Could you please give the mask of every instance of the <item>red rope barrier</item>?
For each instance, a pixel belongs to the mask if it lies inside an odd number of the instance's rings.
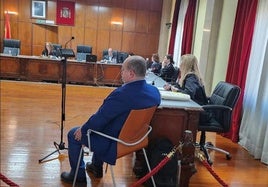
[[[211,174],[223,187],[228,187],[228,186],[215,172],[207,161],[201,153],[198,153],[198,157],[202,163]]]
[[[170,160],[173,155],[174,157],[175,152],[177,151],[178,147],[175,146],[169,154],[154,168],[150,171],[152,172],[150,172],[140,179],[130,186],[132,187],[136,187],[141,185],[142,184],[152,176],[156,173]]]
[[[1,172],[0,175],[0,179],[8,185],[14,187],[19,187],[19,185],[13,182],[9,179],[3,175],[2,174]]]

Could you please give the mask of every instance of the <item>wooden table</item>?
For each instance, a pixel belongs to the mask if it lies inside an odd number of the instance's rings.
[[[27,56],[23,55],[13,56],[2,54],[0,54],[0,58],[1,68],[0,72],[1,74],[1,78],[8,79],[22,80],[29,81],[41,81],[54,82],[58,83],[61,82],[62,76],[62,63],[61,59],[53,59],[45,57],[35,56]],[[80,84],[95,85],[99,85],[118,86],[122,84],[121,77],[121,64],[108,64],[97,62],[84,62],[68,59],[67,58],[66,77],[66,82],[69,83]]]

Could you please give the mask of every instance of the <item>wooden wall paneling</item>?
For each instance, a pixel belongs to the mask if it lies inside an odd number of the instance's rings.
[[[155,11],[161,12],[162,11],[163,1],[164,0],[151,0],[150,10]]]
[[[148,32],[154,34],[160,34],[161,18],[161,14],[158,12],[150,12],[149,15],[149,19]]]
[[[135,9],[136,10],[137,9],[137,5],[138,1],[134,0],[136,1],[130,0],[125,0],[125,8],[128,9]]]
[[[102,54],[103,50],[108,48],[110,47],[109,44],[109,40],[110,34],[109,30],[98,30],[97,33],[97,53],[98,59],[102,59]]]
[[[124,16],[124,9],[120,8],[114,8],[112,9],[111,18],[111,30],[119,30],[121,31],[123,26],[122,24],[123,24]],[[120,25],[121,24],[112,24],[112,22],[114,22],[123,23]]]
[[[98,21],[99,25],[98,23],[98,29],[105,29],[109,30],[111,27],[111,18],[112,8],[108,7],[99,7],[99,12]]]
[[[85,26],[86,28],[90,28],[97,29],[98,27],[98,7],[96,6],[88,6],[86,7],[85,20]]]
[[[47,27],[36,24],[32,24],[32,55],[40,55],[43,49],[44,49],[44,45],[46,41],[46,28]]]
[[[69,48],[71,48],[76,52],[77,50],[77,45],[84,45],[85,37],[85,28],[82,26],[75,26],[77,27],[73,27],[72,30],[72,36],[76,37],[74,38],[76,39],[72,40],[71,45],[71,47],[70,46],[69,44]]]
[[[112,6],[112,0],[99,0],[99,6],[110,7]]]
[[[119,8],[124,8],[125,4],[125,0],[112,0],[112,6],[115,7],[119,7],[117,8],[121,7]]]
[[[62,45],[63,49],[65,47],[65,43],[69,40],[71,39],[72,35],[72,27],[66,26],[58,26],[58,43]],[[68,47],[70,47],[70,43],[69,46],[67,43]]]
[[[44,26],[46,30],[46,34],[45,37],[46,41],[54,43],[58,43],[58,27],[54,26]]]
[[[18,1],[18,20],[21,21],[27,22],[31,22],[31,8],[28,7],[31,7],[31,0],[25,0],[23,1]]]
[[[32,55],[39,55],[43,49],[45,40],[64,45],[73,35],[76,39],[69,44],[74,49],[76,49],[76,45],[81,43],[91,45],[93,48],[93,53],[97,55],[99,60],[101,58],[103,50],[111,47],[123,51],[146,54],[147,53],[153,53],[150,50],[157,48],[158,44],[156,46],[151,42],[151,48],[144,50],[145,46],[141,45],[141,39],[136,38],[141,35],[143,40],[143,34],[148,35],[147,41],[155,41],[154,36],[150,36],[151,34],[155,35],[159,35],[162,8],[163,0],[76,0],[76,9],[75,26],[65,26],[61,25],[53,27],[36,25],[36,20],[31,18],[31,0],[26,0],[22,1],[18,0],[9,0],[7,1],[1,0],[1,10],[9,9],[11,11],[15,11],[19,13],[19,16],[11,15],[10,18],[12,38],[20,39],[22,42],[22,53]],[[56,4],[57,0],[47,0],[47,20],[52,20],[56,21]],[[1,47],[4,27],[4,16],[1,14]],[[122,21],[124,25],[111,25],[111,21]],[[138,46],[142,46],[142,49],[138,49]],[[155,27],[159,27],[158,31]]]
[[[45,19],[49,20],[53,20],[55,23],[56,25],[56,4],[57,0],[47,0],[47,18]]]
[[[138,33],[146,33],[148,32],[149,20],[149,12],[147,11],[137,11],[137,18],[135,27],[135,31]]]
[[[137,2],[137,10],[143,10],[150,11],[150,7],[151,1],[155,2],[153,1],[155,0],[137,0],[138,4]]]
[[[148,41],[147,45],[148,45],[146,49],[146,53],[147,53],[150,58],[153,53],[158,53],[159,36],[160,35],[154,34],[148,34]],[[160,58],[161,60],[161,57]]]
[[[115,50],[122,51],[122,31],[111,31],[110,36],[110,47],[111,47]]]
[[[125,9],[124,15],[123,26],[123,31],[129,31],[133,32],[135,31],[136,17],[136,10],[133,10]]]
[[[135,43],[134,41],[135,52],[137,55],[146,56],[149,54],[146,54],[147,48],[149,47],[148,40],[148,35],[144,33],[136,33],[135,36]]]
[[[122,39],[123,37],[122,46],[122,51],[131,52],[135,53],[136,55],[135,46],[135,33],[131,32],[123,32],[123,36]]]
[[[87,5],[91,5],[98,6],[99,4],[99,0],[86,0]]]
[[[81,4],[77,3],[75,5],[75,27],[84,27],[85,23],[85,13],[86,7]]]
[[[97,47],[96,49],[97,43],[97,31],[96,29],[86,28],[85,29],[85,37],[84,44],[87,45],[92,46],[92,54],[97,54]]]
[[[21,49],[20,54],[27,55],[32,55],[32,24],[29,22],[18,22],[18,30],[19,28],[18,38],[20,38],[21,42]]]

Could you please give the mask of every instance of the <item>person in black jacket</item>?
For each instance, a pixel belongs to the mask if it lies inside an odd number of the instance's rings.
[[[44,50],[42,52],[42,56],[57,56],[56,51],[55,51],[51,42],[46,42],[45,45]]]
[[[162,70],[161,68],[159,76],[167,82],[171,82],[174,75],[175,69],[173,65],[174,63],[172,55],[169,54],[165,56],[163,61],[162,64]]]
[[[150,67],[151,72],[152,72],[157,75],[159,74],[161,69],[161,65],[159,57],[160,56],[156,53],[154,53],[151,58],[152,62],[151,66]]]
[[[191,99],[200,105],[204,105],[208,103],[208,100],[205,91],[204,84],[199,71],[197,58],[194,55],[190,54],[186,54],[181,57],[180,70],[180,77],[179,82],[178,82],[174,85],[172,85],[168,84],[163,87],[167,90],[170,90],[184,93],[190,95]]]

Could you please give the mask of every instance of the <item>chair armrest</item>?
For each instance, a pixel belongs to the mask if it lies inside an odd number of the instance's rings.
[[[232,111],[232,108],[228,106],[222,105],[204,105],[201,107],[205,110],[217,110],[228,111]]]
[[[146,134],[137,141],[135,142],[129,143],[131,142],[126,142],[122,140],[111,136],[101,132],[90,129],[89,128],[87,133],[88,135],[88,138],[91,132],[95,133],[99,135],[115,141],[123,144],[129,146],[133,146],[140,143],[141,142],[147,137],[150,132],[151,132],[152,128],[153,127],[149,126],[147,127],[149,128]]]

